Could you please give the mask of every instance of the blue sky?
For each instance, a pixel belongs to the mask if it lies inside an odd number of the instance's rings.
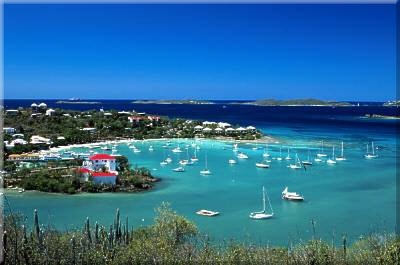
[[[4,98],[65,98],[76,97],[90,99],[100,98],[121,99],[211,99],[314,98],[340,100],[369,100],[383,101],[396,98],[395,87],[395,4],[379,5],[270,5],[141,5],[137,4],[119,5],[46,5],[6,4],[4,10]]]

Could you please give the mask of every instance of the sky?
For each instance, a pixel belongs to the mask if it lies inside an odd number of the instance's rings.
[[[261,4],[244,5],[240,4],[188,4],[184,5],[174,4],[5,4],[4,9],[4,99],[38,98],[61,99],[75,97],[87,99],[265,99],[318,98],[328,100],[382,101],[396,99],[396,17],[394,4],[375,5],[329,4],[320,5],[312,4],[297,5]]]

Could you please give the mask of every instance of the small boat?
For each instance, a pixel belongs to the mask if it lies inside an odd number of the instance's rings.
[[[249,217],[253,219],[267,219],[273,217],[274,214],[273,211],[268,195],[267,196],[270,208],[271,208],[271,212],[270,214],[266,213],[265,195],[265,189],[263,185],[263,210],[259,212],[254,212],[250,213]]]
[[[151,145],[149,148],[149,151],[154,151],[153,147]]]
[[[111,150],[111,148],[107,147],[101,147],[101,150]]]
[[[297,163],[288,165],[289,168],[294,169],[300,169],[302,168],[302,164],[299,158],[298,157],[297,152],[296,155],[296,162]]]
[[[341,152],[341,156],[336,157],[336,161],[345,161],[346,159],[344,156],[344,145],[342,140]]]
[[[247,155],[243,153],[239,153],[237,156],[238,158],[243,159],[248,159],[248,156]]]
[[[172,161],[172,160],[169,156],[168,159],[167,157],[165,161],[168,163],[171,163]]]
[[[237,151],[238,149],[238,144],[234,144],[233,147],[233,151]]]
[[[256,167],[261,168],[269,168],[270,166],[268,164],[264,163],[256,163],[256,165],[255,163]]]
[[[235,164],[238,162],[236,160],[232,159],[231,159],[227,162],[230,164]]]
[[[288,154],[286,158],[284,159],[287,160],[291,160],[292,158],[290,156],[290,149],[288,146]]]
[[[206,210],[202,209],[204,210],[200,210],[196,212],[196,214],[206,216],[211,217],[219,215],[219,212],[209,211],[211,210]]]
[[[286,200],[299,201],[304,201],[304,197],[302,195],[298,194],[295,192],[288,192],[288,187],[286,187],[282,193],[282,199]]]
[[[164,161],[160,162],[160,166],[161,164],[163,166],[168,164],[168,162]]]
[[[367,143],[367,155],[366,153],[365,158],[370,159],[378,157],[379,156],[375,154],[374,150],[375,148],[374,149],[374,144],[372,141],[372,153],[373,154],[369,153],[369,149],[368,151],[369,147]]]
[[[317,158],[314,159],[315,162],[322,162],[322,159],[321,159],[317,157]]]
[[[183,152],[182,151],[179,146],[177,147],[173,149],[172,148],[172,152],[177,153]]]
[[[181,160],[180,159],[179,164],[183,165],[187,165],[188,164],[188,160]]]
[[[196,162],[200,159],[197,158],[197,149],[195,149],[194,155],[195,156],[191,158],[191,159],[192,162]]]
[[[328,164],[336,164],[337,162],[335,160],[335,149],[333,145],[333,150],[332,157],[326,161]]]
[[[324,153],[323,150],[323,140],[321,143],[321,152],[316,155],[319,157],[325,157],[328,155]]]
[[[268,144],[266,144],[266,145],[263,156],[265,157],[269,157],[270,155],[268,152]]]
[[[276,157],[276,160],[281,161],[282,159],[282,147],[280,147],[280,155],[277,159]]]
[[[205,169],[200,171],[200,174],[205,175],[210,175],[211,173],[212,172],[208,169],[207,164],[207,153],[205,156]]]
[[[178,168],[173,169],[173,171],[178,172],[183,172],[186,170],[182,167],[178,167]]]
[[[308,148],[308,156],[307,160],[303,161],[302,162],[303,165],[312,165],[312,163],[310,159],[310,151]]]

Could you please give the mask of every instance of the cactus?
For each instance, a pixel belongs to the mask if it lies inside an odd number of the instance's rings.
[[[75,244],[76,246],[75,240],[75,236],[73,235],[71,239],[72,255],[72,264],[76,264],[76,258],[75,247],[76,249]]]
[[[120,221],[120,212],[119,208],[117,208],[116,215],[114,223],[114,228],[116,236],[116,239],[120,238],[119,237],[118,233],[119,229]]]
[[[113,238],[114,240],[113,234],[113,230],[112,225],[110,225],[109,240],[109,245],[110,249],[112,248],[113,244]]]
[[[40,242],[40,229],[38,217],[38,212],[36,208],[34,211],[34,228],[33,226],[34,231],[34,235],[39,242]]]
[[[125,239],[126,244],[128,244],[129,240],[129,228],[128,221],[128,217],[126,217],[126,221],[125,226],[126,230]]]
[[[3,253],[3,261],[4,261],[8,258],[6,257],[7,253],[7,231],[4,231],[3,234],[3,239],[2,237],[3,243],[2,241],[3,245],[2,243],[3,247],[2,251]]]
[[[97,221],[95,224],[95,236],[94,234],[95,238],[95,244],[98,244],[99,242],[99,227]]]
[[[85,234],[86,235],[88,242],[89,240],[89,244],[92,243],[91,234],[90,228],[90,224],[89,217],[87,217],[85,227],[85,231],[86,229]]]

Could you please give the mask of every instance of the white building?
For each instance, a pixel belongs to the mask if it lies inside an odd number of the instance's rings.
[[[46,114],[44,115],[48,116],[52,116],[55,112],[55,110],[53,109],[48,109],[47,111],[46,109]]]
[[[16,129],[14,128],[8,127],[4,127],[3,130],[4,133],[11,134],[15,133]]]
[[[231,124],[223,122],[218,122],[217,126],[221,128],[224,128],[231,127]]]
[[[79,130],[84,131],[92,133],[96,132],[96,128],[83,128]]]
[[[46,109],[47,108],[47,104],[43,103],[41,103],[37,106],[41,109]]]
[[[216,133],[221,134],[223,131],[223,129],[219,127],[215,129]]]
[[[194,130],[197,131],[202,131],[203,130],[203,126],[199,125],[198,125],[194,127]]]
[[[116,183],[116,177],[117,177],[115,173],[105,172],[93,172],[91,174],[93,182],[97,184],[110,184],[115,185]]]
[[[212,129],[210,128],[205,128],[204,127],[203,132],[207,133],[211,133],[212,131]]]
[[[30,143],[33,144],[50,144],[52,143],[50,139],[36,135],[35,135],[31,137]]]
[[[88,161],[84,161],[84,162],[83,166],[93,171],[99,171],[103,169],[105,167],[108,172],[111,172],[116,173],[116,158],[110,155],[106,154],[96,154],[98,155],[91,156]]]
[[[6,114],[9,115],[18,115],[19,113],[19,111],[17,110],[9,109],[11,110],[6,110]]]

